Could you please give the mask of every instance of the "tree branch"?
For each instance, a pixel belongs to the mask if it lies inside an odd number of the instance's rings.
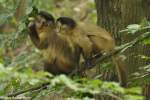
[[[11,97],[15,97],[21,94],[31,91],[33,91],[41,89],[46,89],[47,87],[50,83],[48,82],[44,83],[42,85],[35,87],[27,89],[20,91],[16,92],[16,93],[9,94],[6,96]]]

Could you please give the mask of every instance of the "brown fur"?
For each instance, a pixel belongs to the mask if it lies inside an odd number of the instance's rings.
[[[46,26],[48,27],[43,27],[39,29],[37,28],[35,23],[32,25],[30,25],[29,30],[29,34],[31,38],[31,39],[37,48],[41,49],[44,58],[45,64],[45,70],[50,72],[54,74],[58,74],[63,73],[67,74],[74,70],[76,66],[78,66],[81,50],[77,45],[73,44],[73,46],[68,45],[70,44],[69,41],[68,41],[62,37],[56,34],[54,30],[54,27]],[[42,46],[46,44],[48,45],[46,46]]]
[[[94,45],[93,47],[93,51],[95,54],[99,52],[104,53],[109,53],[113,51],[114,51],[115,46],[115,42],[111,35],[104,29],[95,25],[90,24],[90,26],[88,23],[88,29],[87,26],[86,28],[87,24],[86,25],[84,24],[80,24],[80,28],[85,32],[93,44]],[[118,74],[119,82],[120,82],[122,86],[126,86],[127,84],[127,76],[126,69],[124,63],[120,57],[118,56],[120,55],[114,55],[112,58],[116,66],[116,69]]]
[[[115,42],[111,35],[106,30],[95,25],[85,23],[81,23],[72,28],[64,29],[61,31],[60,29],[60,34],[64,35],[64,37],[69,37],[69,39],[71,39],[82,48],[85,59],[90,56],[91,56],[91,54],[95,55],[101,53],[101,54],[106,53],[111,53],[109,52],[114,51],[115,46]],[[116,55],[112,57],[113,60],[116,65],[116,68],[118,75],[119,80],[122,86],[126,86],[127,84],[127,77],[125,67],[122,60],[121,59],[118,55]],[[67,18],[66,16],[65,18]]]

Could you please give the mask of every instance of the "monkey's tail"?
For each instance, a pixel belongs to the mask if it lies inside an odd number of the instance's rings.
[[[122,60],[121,56],[117,55],[114,55],[112,58],[114,63],[115,63],[116,68],[118,76],[119,81],[121,85],[121,86],[126,87],[127,87],[127,69],[126,71],[127,67],[126,69],[125,66],[123,59]]]

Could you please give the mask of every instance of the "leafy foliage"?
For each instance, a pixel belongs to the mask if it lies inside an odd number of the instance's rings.
[[[139,88],[129,89],[125,89],[121,87],[116,83],[112,82],[103,82],[100,80],[90,80],[85,78],[83,79],[73,80],[64,75],[57,76],[55,77],[48,73],[40,71],[36,72],[34,71],[29,67],[23,68],[18,70],[16,67],[7,67],[5,68],[1,63],[0,65],[0,82],[2,83],[0,89],[0,96],[7,97],[7,95],[9,95],[18,91],[24,90],[28,88],[35,87],[41,84],[46,82],[50,82],[47,89],[45,90],[36,90],[40,92],[37,93],[35,90],[36,95],[37,96],[33,98],[40,98],[46,95],[46,94],[49,95],[49,93],[55,93],[59,91],[59,95],[63,94],[65,93],[63,92],[68,91],[68,94],[65,94],[66,96],[66,98],[72,97],[72,99],[75,98],[81,99],[84,98],[89,98],[88,95],[93,95],[98,94],[111,96],[116,95],[116,98],[118,94],[119,94],[123,96],[122,98],[127,98],[127,94],[135,98],[139,97],[139,96],[141,93]],[[24,93],[24,97],[32,97],[35,95],[34,92],[32,89],[33,92],[29,91],[28,91]],[[129,99],[124,99],[127,100],[131,100]],[[141,99],[136,99],[139,100],[143,100]],[[91,99],[88,100],[92,100],[92,97]]]
[[[141,33],[140,35],[144,37],[145,33],[147,36],[147,37],[143,39],[140,43],[145,44],[143,45],[148,45],[149,47],[150,43],[150,31],[149,33],[150,26],[150,22],[145,19],[143,19],[140,24],[138,24],[128,25],[126,29],[119,32],[123,33],[121,32],[127,32],[129,34],[134,34]],[[133,82],[129,83],[133,86],[137,86],[138,85],[140,86],[145,84],[149,84],[150,82],[150,76],[149,78],[150,74],[150,72],[149,68],[150,70],[150,66],[149,64],[145,66],[141,66],[138,71],[132,74],[131,77],[133,77],[129,80]],[[150,59],[150,57],[146,55],[140,55],[139,53],[138,57],[140,57],[142,59],[146,60],[148,62],[150,61],[149,57]]]
[[[53,14],[56,18],[60,16],[70,16],[74,18],[79,21],[88,21],[94,23],[96,22],[96,11],[94,6],[94,2],[91,0],[41,0],[43,1],[37,0],[29,0],[26,8],[25,15],[21,17],[19,21],[15,20],[14,15],[18,5],[19,5],[19,0],[0,0],[0,8],[1,6],[0,12],[2,13],[0,16],[0,29],[1,27],[0,34],[0,80],[1,84],[0,89],[0,99],[10,99],[25,98],[23,99],[31,98],[36,100],[40,100],[47,96],[51,96],[52,93],[61,95],[68,100],[94,100],[94,96],[97,95],[103,96],[103,95],[112,97],[117,99],[124,100],[143,100],[143,96],[141,96],[141,91],[142,91],[140,87],[132,87],[127,89],[120,87],[118,83],[112,82],[105,82],[101,80],[97,79],[79,78],[76,77],[72,79],[64,75],[54,76],[49,73],[41,71],[42,67],[41,69],[36,68],[42,66],[41,56],[38,50],[34,48],[30,41],[28,41],[27,34],[26,25],[28,22],[28,17],[33,16],[38,12],[35,6],[41,10],[45,10]],[[133,82],[131,86],[143,84],[143,82],[148,83],[150,79],[147,77],[141,77],[146,75],[150,72],[149,65],[145,66],[147,67],[142,68],[139,72],[135,73],[134,78],[135,82]],[[141,24],[137,24],[129,25],[126,29],[120,32],[127,32],[133,34],[135,34],[140,31],[144,30],[149,29],[150,23],[144,19]],[[17,92],[26,90],[31,89],[31,90],[21,93],[15,97],[7,97]],[[146,44],[150,44],[150,38],[146,38],[142,43]],[[109,63],[105,63],[102,67],[104,68],[112,65]],[[149,60],[149,57],[143,55],[139,55],[143,58]],[[44,86],[40,84],[47,83],[46,88],[42,88]],[[32,89],[38,87],[40,87],[39,89]]]

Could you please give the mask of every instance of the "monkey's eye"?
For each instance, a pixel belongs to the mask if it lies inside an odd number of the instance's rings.
[[[37,23],[41,24],[41,25],[46,23],[46,19],[40,16],[37,16],[36,19]]]
[[[40,29],[41,28],[43,27],[43,22],[46,20],[40,16],[36,16],[35,21],[36,27]]]

